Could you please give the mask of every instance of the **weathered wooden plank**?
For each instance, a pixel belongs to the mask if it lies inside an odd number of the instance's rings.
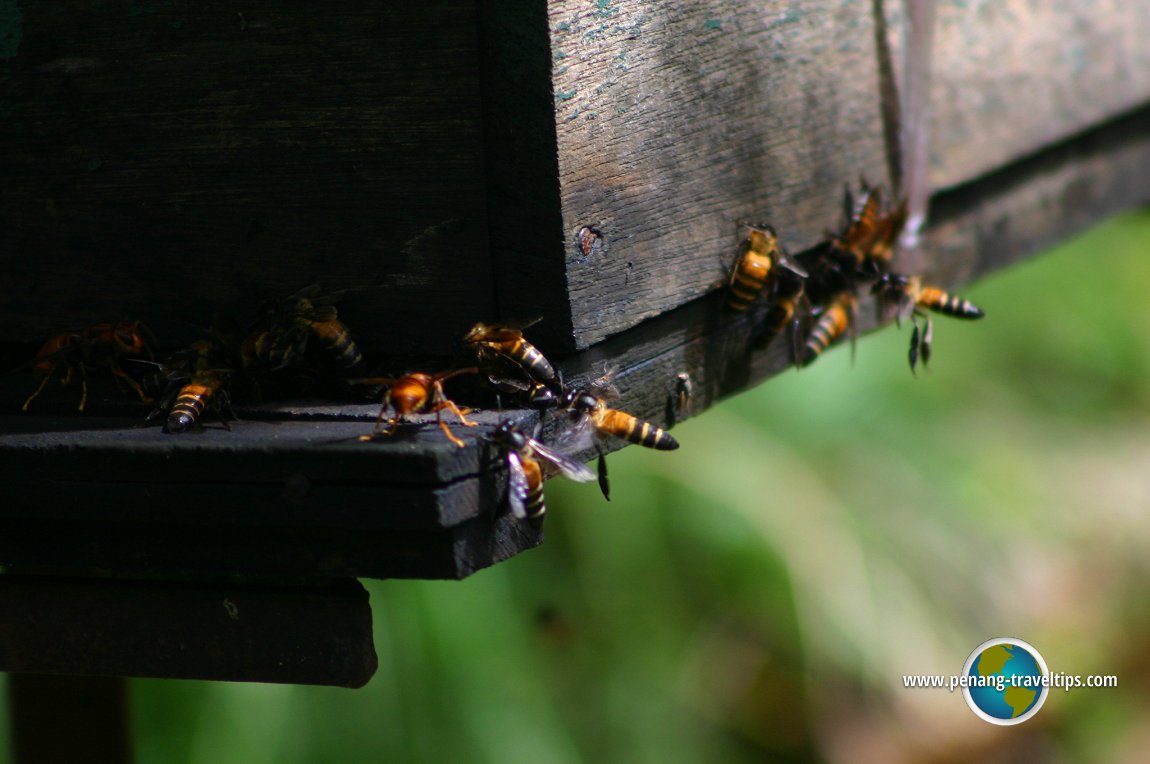
[[[837,220],[843,184],[863,175],[883,181],[886,164],[877,95],[879,91],[869,8],[853,1],[825,0],[800,5],[764,2],[733,4],[701,0],[678,4],[673,12],[658,12],[639,2],[593,3],[571,0],[551,4],[556,109],[565,234],[569,241],[568,269],[578,347],[582,348],[705,293],[723,279],[740,221],[773,221],[789,247],[806,248]],[[601,249],[586,257],[574,245],[575,232],[583,225],[594,225],[604,234]]]
[[[336,287],[356,287],[341,306],[366,350],[411,355],[436,346],[444,357],[470,318],[493,314],[490,280],[476,10],[469,0],[438,0],[413,6],[341,0],[319,9],[306,5],[142,2],[29,2],[13,6],[18,28],[0,64],[0,230],[4,230],[4,279],[0,279],[1,340],[29,340],[105,320],[144,318],[164,341],[175,346],[190,324],[206,325],[217,308],[241,313],[318,280]]]
[[[933,134],[930,178],[936,189],[961,184],[1150,102],[1150,5],[1112,0],[1099,0],[1087,3],[1035,3],[1016,0],[1001,2],[970,2],[966,0],[939,0],[932,95]],[[891,42],[896,51],[901,47],[901,3],[888,2],[891,20]]]
[[[842,188],[860,175],[889,184],[896,127],[883,117],[901,61],[904,21],[899,3],[874,4],[842,1],[722,3],[717,0],[693,0],[661,13],[636,0],[600,3],[570,0],[551,4],[556,113],[568,268],[577,347],[583,348],[703,294],[718,283],[740,220],[772,222],[792,250],[810,246],[837,222]],[[1038,8],[1028,2],[970,3],[954,0],[940,8],[934,60],[932,181],[938,188],[960,185],[1150,101],[1150,13],[1142,5],[1111,3]],[[586,256],[574,244],[575,231],[592,224],[603,233],[602,247]]]
[[[1149,107],[982,179],[934,196],[931,205],[931,226],[926,234],[927,264],[924,274],[931,282],[952,289],[996,271],[1082,230],[1113,213],[1150,202],[1150,190],[1144,181],[1150,164],[1150,111]],[[752,346],[752,326],[761,316],[761,308],[733,318],[722,310],[723,293],[713,293],[600,343],[562,364],[566,377],[574,381],[596,376],[607,365],[618,367],[616,381],[623,394],[620,407],[663,426],[701,412],[719,400],[792,368],[784,343],[777,340],[763,350]],[[676,376],[687,372],[693,382],[694,395],[689,413],[678,410]],[[876,327],[876,312],[865,298],[859,312],[861,330],[867,331]],[[993,315],[981,329],[992,331]],[[800,373],[818,374],[818,365]],[[891,363],[904,364],[904,357],[892,358]]]
[[[308,684],[361,687],[372,677],[377,665],[367,593],[356,580],[338,580],[309,584],[262,584],[239,582],[148,581],[0,574],[0,612],[17,615],[0,621],[0,671],[46,674],[153,677]]]

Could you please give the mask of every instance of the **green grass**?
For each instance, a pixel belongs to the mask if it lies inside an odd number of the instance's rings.
[[[932,370],[912,379],[905,362],[909,328],[888,329],[862,340],[854,366],[844,348],[733,399],[674,430],[684,447],[670,454],[630,448],[611,457],[614,502],[604,503],[593,485],[549,482],[547,544],[462,582],[369,582],[381,669],[364,690],[156,681],[134,682],[139,759],[143,764],[376,761],[705,762],[891,760],[1017,760],[1036,750],[1052,761],[1109,761],[1136,748],[1150,705],[1140,679],[1150,667],[1139,646],[1150,631],[1150,599],[1143,586],[1150,567],[1150,299],[1150,212],[1117,218],[1062,246],[963,292],[989,313],[983,322],[936,319]],[[973,647],[994,636],[1018,636],[1038,646],[1054,672],[1119,674],[1121,689],[1057,694],[1014,736],[976,720],[956,694],[900,688],[903,673],[956,673]]]

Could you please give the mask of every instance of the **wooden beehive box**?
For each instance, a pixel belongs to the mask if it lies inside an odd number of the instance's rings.
[[[901,4],[844,0],[646,3],[635,0],[438,0],[412,5],[335,0],[322,6],[138,0],[103,3],[29,0],[0,8],[0,346],[12,358],[61,330],[111,320],[142,318],[169,348],[188,342],[217,309],[248,316],[256,304],[318,281],[345,292],[340,314],[380,371],[440,368],[456,359],[457,340],[476,320],[544,318],[530,337],[574,379],[616,364],[624,408],[666,426],[678,419],[676,375],[693,379],[692,413],[787,366],[782,348],[749,349],[747,320],[722,316],[719,289],[745,222],[771,222],[791,252],[812,246],[839,222],[843,190],[861,176],[891,186],[900,181],[899,100],[908,25]],[[93,408],[113,419],[18,415],[29,377],[5,378],[0,467],[11,497],[1,510],[0,563],[47,564],[155,576],[168,572],[311,576],[462,576],[539,541],[538,534],[510,525],[480,429],[464,435],[474,447],[459,451],[432,432],[363,450],[353,439],[374,418],[375,407],[303,403],[260,414],[277,421],[181,439],[134,428],[136,412],[95,400]],[[1150,15],[1141,4],[1107,0],[1069,6],[949,1],[938,5],[929,97],[931,218],[923,270],[938,283],[953,287],[1016,260],[1119,209],[1150,200]],[[193,538],[189,557],[147,551],[141,542],[172,544]]]

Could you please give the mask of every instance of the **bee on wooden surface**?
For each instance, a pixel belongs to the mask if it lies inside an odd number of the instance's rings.
[[[370,378],[351,380],[355,384],[386,386],[381,408],[372,434],[358,437],[360,441],[371,441],[394,434],[400,424],[405,422],[411,414],[436,414],[437,423],[447,438],[461,449],[465,446],[464,442],[453,434],[442,417],[442,411],[446,409],[453,413],[464,427],[473,427],[478,425],[465,417],[468,411],[459,407],[444,394],[443,383],[457,375],[477,372],[476,368],[470,367],[433,375],[419,372],[411,373],[398,378]],[[394,417],[387,417],[389,407],[395,411]]]
[[[266,327],[253,330],[243,342],[243,353],[246,365],[263,367],[274,371],[301,365],[310,343],[319,346],[324,356],[340,369],[351,370],[362,365],[363,357],[346,327],[339,319],[335,302],[343,295],[337,294],[323,295],[319,284],[314,284],[304,288],[279,305],[268,311],[261,323]]]
[[[785,328],[790,342],[789,353],[794,364],[801,365],[803,357],[804,327],[810,317],[810,301],[806,294],[806,278],[795,270],[781,267],[774,276],[768,309],[756,333],[755,344],[760,347],[766,347]]]
[[[595,479],[595,474],[590,468],[568,456],[545,445],[527,435],[510,420],[505,420],[492,434],[491,439],[501,450],[506,461],[509,475],[508,502],[515,517],[540,522],[546,511],[543,493],[543,484],[546,468],[550,467],[572,480],[579,482],[586,482]]]
[[[805,278],[807,274],[799,266],[789,259],[779,245],[775,230],[768,225],[748,226],[748,234],[740,245],[738,257],[732,267],[728,281],[728,293],[725,305],[729,312],[738,313],[745,311],[767,288],[773,279],[774,274],[785,266],[795,274]]]
[[[546,386],[555,392],[561,392],[562,386],[558,374],[543,354],[523,337],[523,330],[542,320],[537,318],[528,322],[520,323],[487,324],[482,322],[475,324],[463,339],[465,343],[473,346],[476,351],[480,368],[490,376],[490,369],[497,367],[506,368],[506,364],[510,363],[517,367],[523,377]]]
[[[848,292],[840,295],[822,310],[814,327],[805,342],[802,366],[810,365],[832,344],[846,333],[851,332],[852,348],[854,340],[855,317],[857,302],[853,294]]]
[[[171,434],[181,434],[200,427],[204,414],[209,411],[214,411],[225,429],[230,430],[225,410],[235,419],[226,388],[232,373],[228,366],[226,349],[217,340],[205,339],[193,343],[188,350],[178,354],[163,365],[169,380],[169,388],[155,410],[148,415],[145,425],[166,414],[163,432]]]
[[[43,379],[21,407],[26,413],[33,400],[37,398],[58,370],[64,369],[63,385],[69,384],[75,374],[79,374],[82,390],[78,411],[84,412],[88,398],[88,372],[103,369],[110,371],[118,382],[126,383],[145,403],[151,400],[136,380],[121,368],[119,361],[151,354],[141,333],[142,324],[138,321],[121,323],[99,323],[76,332],[64,333],[50,339],[41,347],[32,363],[33,373]]]
[[[952,295],[937,287],[922,285],[920,277],[910,277],[899,274],[886,273],[876,282],[871,291],[879,298],[881,304],[893,308],[898,321],[909,314],[913,323],[913,328],[908,360],[913,374],[920,358],[925,369],[930,360],[932,336],[932,322],[922,309],[958,318],[972,320],[983,318],[985,314],[983,310],[968,300]],[[921,317],[925,319],[922,329],[917,320]]]

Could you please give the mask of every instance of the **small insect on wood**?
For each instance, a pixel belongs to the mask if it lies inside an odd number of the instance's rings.
[[[446,437],[461,449],[465,446],[464,442],[453,434],[442,418],[442,411],[446,409],[452,412],[463,426],[473,427],[478,425],[466,418],[467,409],[462,409],[445,396],[443,382],[458,375],[477,372],[477,368],[470,367],[432,375],[420,372],[411,373],[398,378],[367,378],[351,380],[352,384],[369,385],[383,385],[387,387],[373,433],[359,437],[360,441],[368,442],[393,435],[400,424],[406,422],[411,414],[436,414],[436,421]],[[394,417],[387,417],[389,408],[394,408]]]

